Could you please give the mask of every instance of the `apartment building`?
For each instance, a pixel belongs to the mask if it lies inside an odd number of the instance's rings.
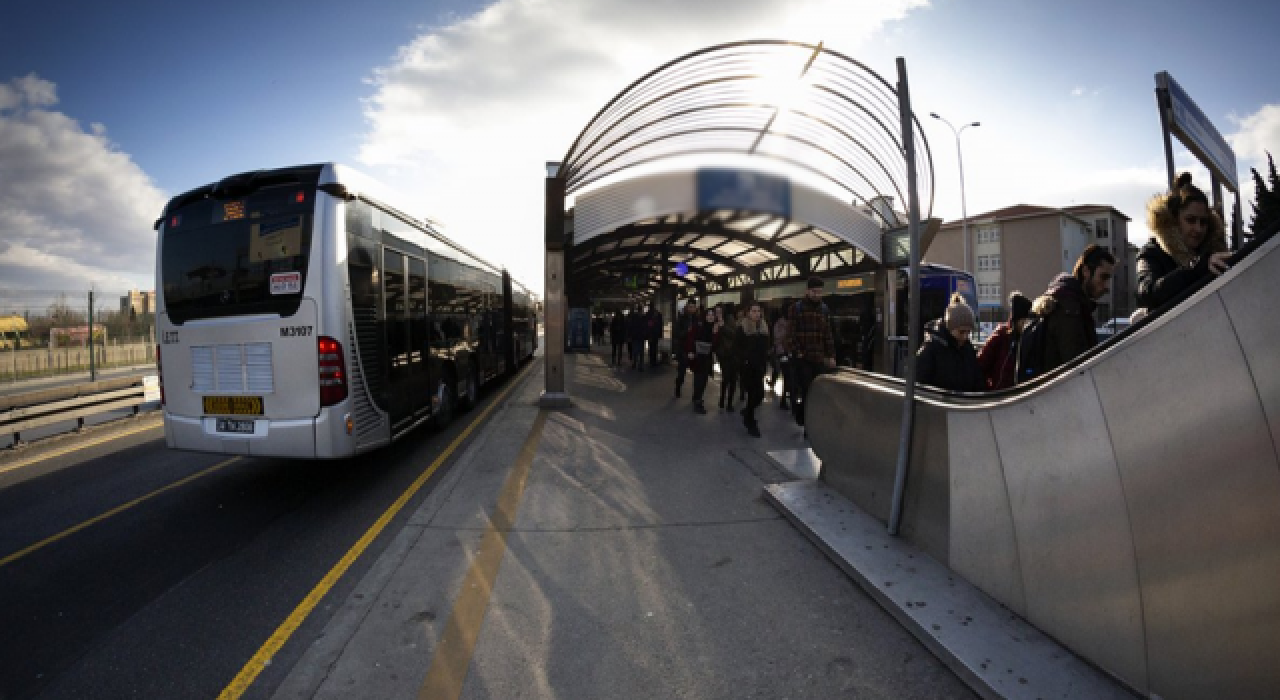
[[[1111,293],[1099,300],[1098,323],[1115,316],[1128,316],[1134,308],[1133,258],[1137,250],[1127,242],[1129,217],[1109,205],[1079,205],[1062,208],[1020,204],[972,216],[968,222],[969,260],[963,260],[963,226],[961,221],[945,222],[922,257],[924,261],[966,269],[973,272],[978,293],[980,318],[984,321],[1003,321],[1008,317],[1007,298],[1010,291],[1017,290],[1032,298],[1042,293],[1056,274],[1072,271],[1075,261],[1088,245],[1096,243],[1107,248],[1115,255],[1117,262]]]
[[[120,297],[120,312],[127,313],[132,310],[135,314],[139,315],[149,313],[155,313],[156,293],[153,289],[149,291],[129,290],[126,295]]]

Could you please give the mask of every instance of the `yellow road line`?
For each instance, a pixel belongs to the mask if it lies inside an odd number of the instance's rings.
[[[17,462],[0,466],[0,474],[15,470],[32,464],[50,459],[134,434],[164,427],[162,422],[155,425],[142,426],[127,431],[104,436],[58,450],[39,454]]]
[[[183,485],[213,473],[241,459],[240,457],[234,457],[156,490],[148,494],[121,505],[7,556],[0,560],[0,568],[25,556],[84,529],[132,508],[159,495]]]
[[[536,366],[535,362],[529,364],[489,406],[467,426],[430,465],[396,500],[359,539],[296,607],[219,695],[219,700],[235,700],[240,698],[302,623],[354,563],[390,522],[462,443],[475,430],[521,381],[530,368]]]
[[[507,536],[513,527],[547,415],[540,412],[503,487],[496,510],[484,535],[479,549],[463,581],[461,589],[418,696],[419,700],[455,700],[460,697],[477,640],[485,618],[493,587],[505,553]]]

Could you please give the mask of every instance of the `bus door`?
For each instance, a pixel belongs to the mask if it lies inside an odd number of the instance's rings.
[[[408,316],[406,256],[391,249],[384,249],[383,270],[383,321],[386,352],[387,407],[391,417],[393,431],[402,427],[402,423],[411,417],[413,408],[409,388],[411,345]]]
[[[432,390],[428,368],[431,350],[429,334],[427,310],[427,275],[426,261],[411,256],[408,260],[408,299],[409,343],[410,349],[408,369],[408,389],[410,409],[414,415],[421,415],[430,410]]]

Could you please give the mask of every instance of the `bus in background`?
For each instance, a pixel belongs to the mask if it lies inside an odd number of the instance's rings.
[[[157,223],[157,338],[166,441],[171,448],[208,452],[302,458],[341,458],[388,444],[426,421],[446,425],[456,412],[475,404],[481,385],[513,370],[532,355],[537,345],[533,295],[510,275],[445,238],[430,222],[415,219],[380,185],[342,165],[323,164],[237,174],[172,198]]]

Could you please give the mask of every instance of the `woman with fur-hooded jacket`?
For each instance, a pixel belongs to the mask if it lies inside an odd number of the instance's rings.
[[[975,351],[970,341],[970,335],[975,324],[975,315],[959,293],[954,293],[943,317],[925,325],[925,330],[927,337],[917,354],[917,382],[934,386],[946,390],[966,392],[980,392],[986,390],[986,382],[978,363]]]
[[[1137,258],[1137,304],[1142,308],[1153,309],[1161,306],[1204,278],[1219,275],[1228,268],[1228,255],[1223,222],[1210,207],[1206,195],[1193,185],[1190,173],[1183,172],[1177,179],[1169,194],[1155,196],[1148,203],[1147,221],[1155,236],[1142,248]]]

